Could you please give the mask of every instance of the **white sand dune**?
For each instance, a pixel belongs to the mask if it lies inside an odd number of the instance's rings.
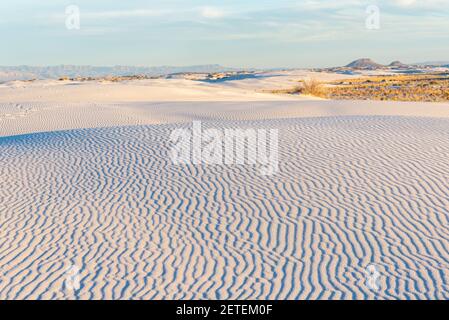
[[[53,87],[66,93],[48,97],[38,88],[26,88],[23,98],[11,88],[0,88],[0,157],[2,182],[0,186],[0,299],[218,299],[424,299],[449,299],[449,105],[441,104],[316,101],[301,98],[293,100],[255,93],[249,101],[241,102],[240,90],[223,101],[197,101],[159,102],[155,99],[96,100],[69,93],[71,89]],[[194,119],[203,121],[204,127],[279,128],[279,172],[272,176],[260,176],[254,166],[201,165],[175,166],[169,158],[169,134],[173,129],[187,126]],[[79,267],[80,289],[67,289],[67,269],[70,265]],[[373,265],[378,272],[378,289],[367,286],[367,269]],[[223,84],[207,90],[221,91]]]
[[[158,102],[153,101],[108,103],[96,102],[63,103],[51,102],[0,103],[0,136],[4,136],[61,130],[136,125],[164,124],[188,122],[195,120],[258,120],[321,117],[344,116],[389,116],[432,117],[449,118],[449,103],[382,102],[364,101],[341,101],[298,99],[297,100],[277,101],[196,101],[183,102],[179,101],[170,102],[166,101]]]

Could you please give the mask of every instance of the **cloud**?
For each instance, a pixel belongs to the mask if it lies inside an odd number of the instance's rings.
[[[296,8],[303,10],[317,11],[324,10],[335,10],[348,8],[355,7],[363,6],[360,0],[341,0],[337,1],[333,0],[307,0],[299,2],[296,6]]]
[[[394,1],[397,5],[402,6],[408,6],[415,5],[417,1],[415,0],[396,0]]]
[[[123,10],[111,11],[89,12],[82,12],[81,10],[81,15],[84,17],[95,19],[121,18],[134,17],[152,17],[165,15],[171,12],[167,10],[157,10],[139,9],[134,10]]]
[[[449,4],[449,0],[393,0],[393,2],[396,6],[414,8],[414,7],[419,8],[436,8],[442,6],[448,5]]]
[[[101,23],[111,23],[110,20],[118,19],[137,18],[147,18],[152,17],[152,18],[165,16],[170,15],[173,11],[165,10],[134,9],[126,10],[119,10],[97,11],[90,11],[84,10],[81,6],[79,12],[81,21],[89,21],[90,23],[93,21],[98,21]],[[63,21],[67,19],[68,15],[62,12],[53,12],[47,15],[37,14],[35,17],[44,24],[59,24]]]
[[[214,7],[202,7],[204,8],[200,8],[200,13],[202,17],[210,19],[216,19],[221,18],[225,16],[225,12],[222,9]]]

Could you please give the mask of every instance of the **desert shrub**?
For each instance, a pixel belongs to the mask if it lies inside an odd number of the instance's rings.
[[[319,97],[324,97],[326,96],[326,92],[324,87],[322,83],[315,79],[311,79],[303,81],[302,87],[300,92],[303,94],[316,96]]]

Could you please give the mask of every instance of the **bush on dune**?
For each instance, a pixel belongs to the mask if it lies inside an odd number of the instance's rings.
[[[307,79],[309,80],[304,80],[302,84],[302,87],[299,88],[299,92],[302,94],[315,96],[318,97],[326,97],[326,91],[323,84],[317,80],[315,79]]]

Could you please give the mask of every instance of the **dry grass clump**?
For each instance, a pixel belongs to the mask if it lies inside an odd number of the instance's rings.
[[[449,101],[449,73],[428,73],[426,74],[394,75],[376,76],[368,76],[357,78],[323,83],[313,79],[299,81],[300,85],[294,87],[289,89],[280,89],[268,91],[277,94],[301,94],[337,100],[369,100],[402,101],[437,102],[445,102]]]
[[[272,90],[268,91],[275,94],[301,94],[314,96],[319,97],[323,97],[323,98],[327,97],[326,89],[324,84],[315,79],[304,80],[300,81],[301,85],[296,86],[292,88],[286,89],[282,89]]]
[[[325,97],[326,95],[326,91],[324,87],[323,83],[322,83],[315,79],[311,79],[307,80],[302,81],[302,88],[299,88],[301,94],[310,95],[318,97]]]
[[[285,94],[302,94],[325,98],[340,100],[370,100],[403,101],[438,102],[445,102],[449,101],[449,74],[445,73],[435,73],[431,74],[394,75],[376,76],[371,76],[337,81],[326,83],[322,83],[314,79],[300,81],[301,85],[288,89],[271,91],[272,93]]]
[[[262,90],[262,92],[264,92],[276,94],[290,94],[292,95],[301,93],[301,87],[297,86],[292,88],[286,89],[282,89],[266,90]]]
[[[375,100],[404,101],[444,102],[449,100],[449,77],[444,74],[427,74],[423,75],[410,75],[388,76],[365,77],[356,79],[335,82],[331,84],[328,90],[330,98],[335,99]]]

